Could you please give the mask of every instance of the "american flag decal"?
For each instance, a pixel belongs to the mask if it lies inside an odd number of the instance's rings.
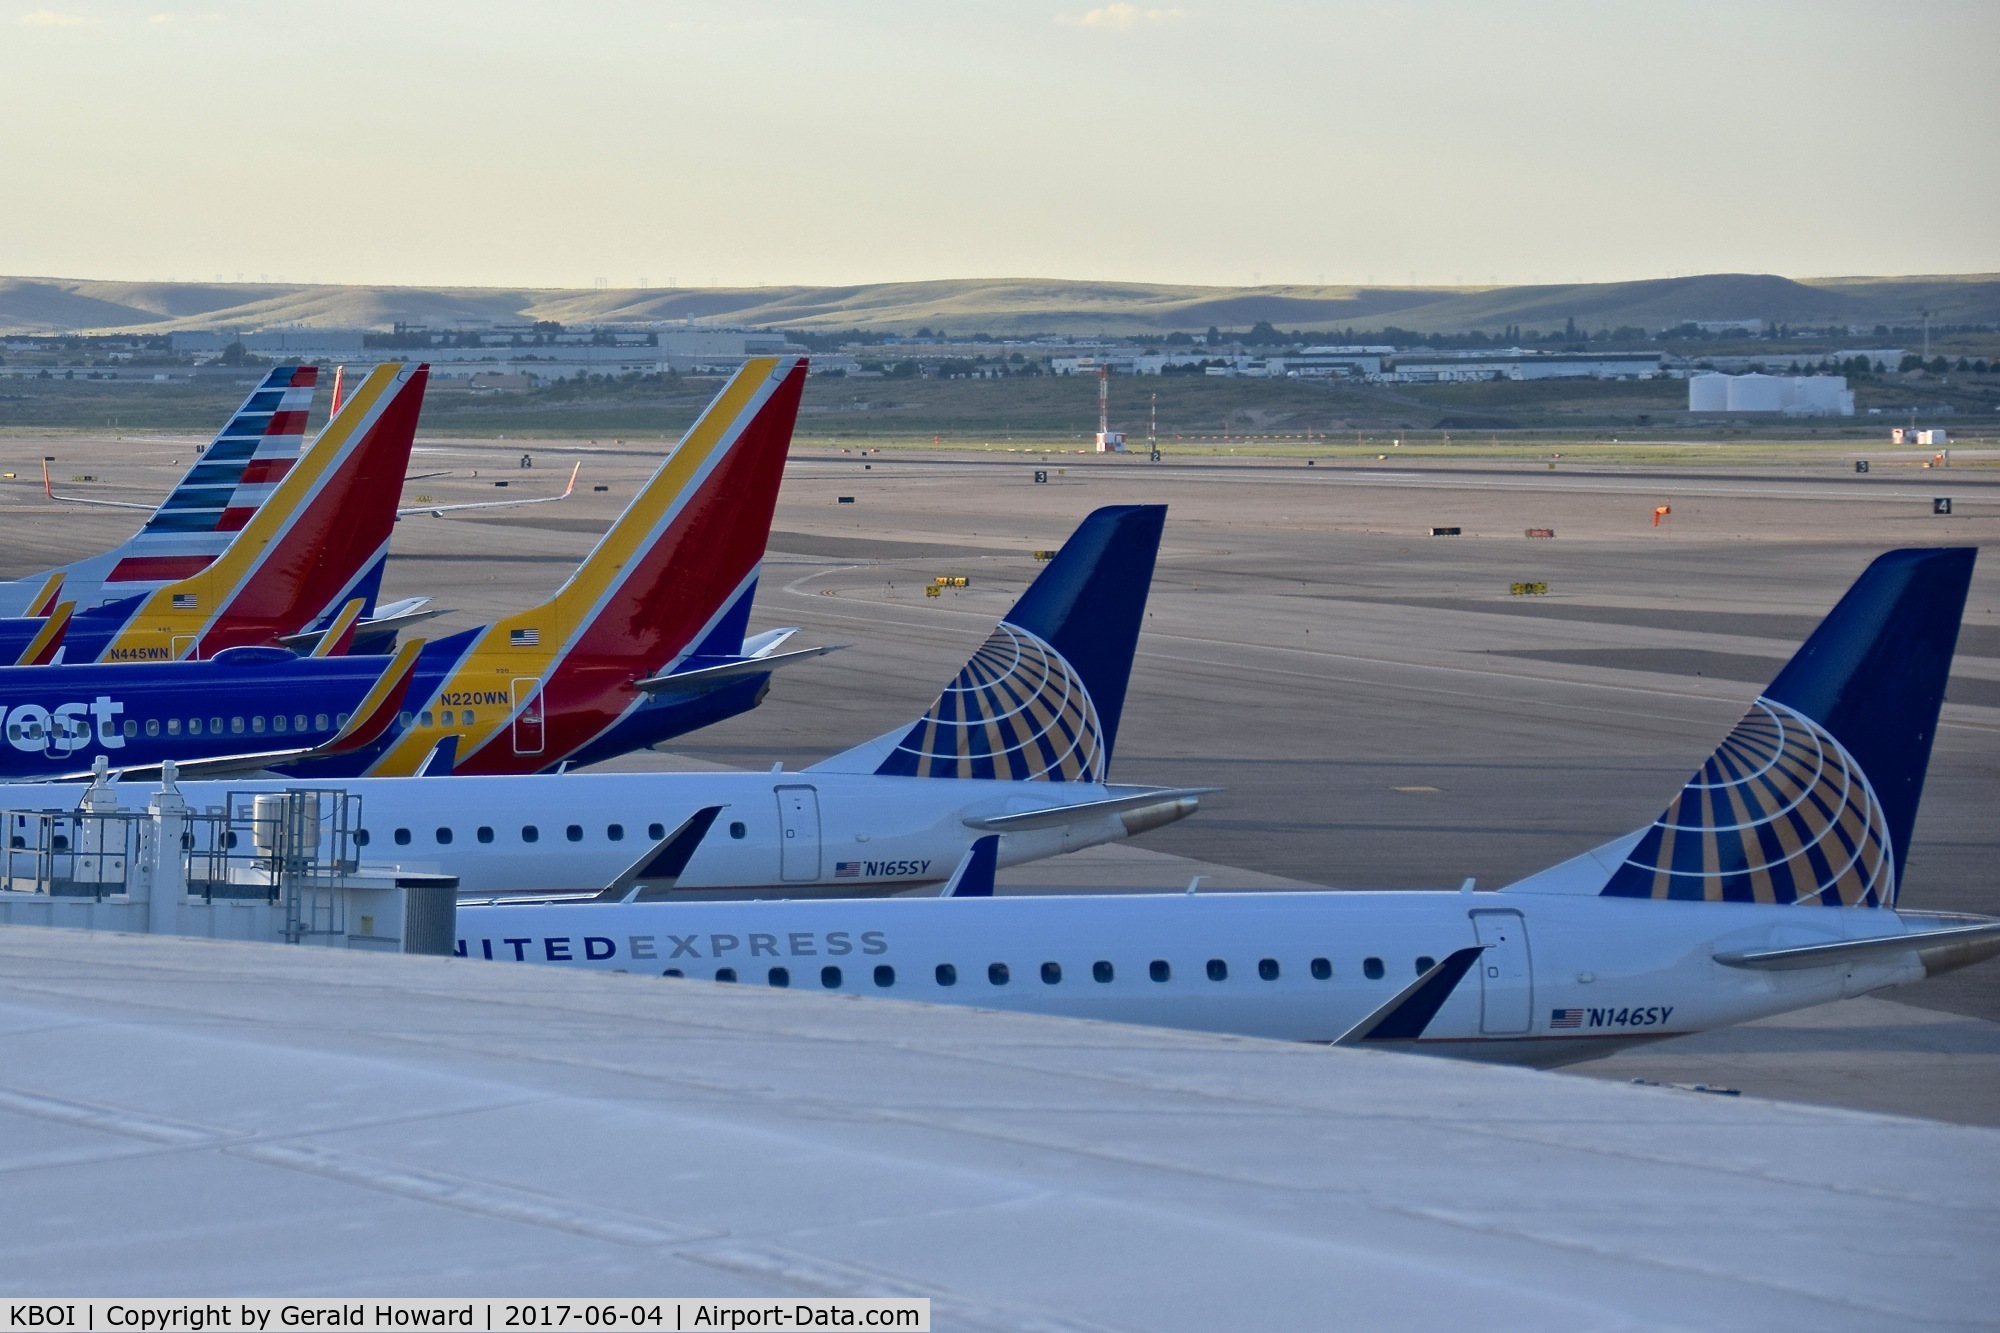
[[[861,873],[861,863],[856,861],[841,861],[836,863],[835,872],[835,878],[858,878]]]
[[[197,609],[198,603],[198,595],[190,593],[172,594],[171,602],[174,609]]]
[[[539,630],[532,628],[526,629],[515,629],[510,632],[510,645],[514,647],[530,647],[539,645]]]
[[[1580,1028],[1585,1011],[1580,1008],[1553,1009],[1549,1026],[1553,1029],[1571,1029]]]

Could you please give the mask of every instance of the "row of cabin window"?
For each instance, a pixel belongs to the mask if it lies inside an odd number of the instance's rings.
[[[995,962],[986,967],[989,984],[996,987],[1011,984],[1009,964]],[[1257,976],[1264,981],[1279,981],[1283,969],[1275,958],[1263,958],[1257,964]],[[958,971],[954,964],[941,963],[933,971],[938,987],[952,987],[958,983]],[[1115,981],[1115,966],[1108,960],[1098,960],[1092,964],[1092,980],[1103,985]],[[1329,958],[1311,958],[1307,969],[1314,980],[1331,980],[1334,971]],[[1149,965],[1148,976],[1155,984],[1172,980],[1172,965],[1166,960],[1154,959]],[[891,988],[896,982],[895,968],[883,963],[873,968],[873,981],[877,988]],[[839,989],[843,983],[843,969],[830,965],[820,968],[821,985],[827,989]],[[1040,980],[1047,985],[1058,985],[1064,980],[1061,963],[1047,962],[1040,965]],[[1225,959],[1209,959],[1204,970],[1210,981],[1226,981],[1230,972]],[[767,979],[769,986],[782,988],[791,986],[790,969],[778,965],[768,970]],[[1385,976],[1385,964],[1378,956],[1363,959],[1363,975],[1373,981]],[[715,970],[714,981],[732,983],[739,979],[736,968],[722,967]],[[1436,964],[1433,958],[1419,955],[1414,961],[1414,974],[1420,976]],[[663,976],[685,977],[683,969],[671,968],[664,970]]]
[[[450,826],[438,826],[432,832],[437,845],[450,845],[456,836]],[[531,844],[538,842],[542,833],[537,825],[530,824],[520,827],[520,841]],[[626,835],[625,827],[617,822],[605,825],[605,839],[612,842],[623,841]],[[581,824],[568,824],[563,832],[566,840],[573,843],[584,841],[585,829]],[[412,829],[400,827],[393,830],[392,839],[397,846],[408,846],[412,841]],[[475,836],[478,843],[489,844],[495,841],[495,831],[490,825],[476,827]],[[666,837],[666,828],[662,823],[654,822],[647,825],[647,837],[656,842]],[[740,820],[728,825],[731,839],[742,840],[747,836],[747,825]],[[372,840],[372,833],[366,829],[356,831],[355,844],[365,848]]]
[[[444,709],[435,717],[431,710],[426,709],[414,714],[406,710],[398,714],[399,725],[406,730],[411,728],[413,724],[428,728],[435,725],[446,726],[460,725],[469,727],[475,725],[475,712],[469,709],[456,713],[450,709]]]
[[[174,736],[186,735],[265,734],[267,730],[275,734],[326,732],[346,726],[349,714],[340,714],[333,718],[324,713],[311,715],[244,716],[200,718],[149,718],[142,723],[135,719],[124,719],[120,729],[126,738],[138,737],[142,729],[147,737]],[[44,738],[41,723],[32,722],[10,725],[7,735],[12,740]],[[80,720],[67,729],[53,726],[49,729],[63,739],[88,736],[91,726],[90,722]]]

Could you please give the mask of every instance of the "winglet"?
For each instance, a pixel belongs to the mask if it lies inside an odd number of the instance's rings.
[[[660,841],[597,894],[594,900],[607,903],[650,900],[663,897],[671,891],[723,808],[716,805],[702,808]]]
[[[317,752],[323,754],[339,754],[364,747],[379,738],[393,723],[410,686],[425,640],[415,639],[403,644],[350,716],[348,724]]]
[[[28,619],[50,615],[57,602],[65,577],[65,571],[59,570],[50,575],[22,615]]]
[[[455,765],[456,752],[460,738],[457,734],[451,734],[440,739],[419,766],[414,775],[418,777],[450,776]]]
[[[938,895],[946,898],[994,897],[999,835],[989,834],[975,840],[964,855],[951,877]]]
[[[329,626],[319,637],[309,656],[318,657],[343,656],[347,654],[354,640],[356,626],[363,609],[364,599],[354,598],[344,604]]]
[[[26,666],[50,665],[60,650],[75,607],[73,602],[64,601],[57,604],[44,623],[20,654],[15,665]]]
[[[1338,1046],[1417,1041],[1486,946],[1474,945],[1457,950],[1430,967],[1411,984],[1331,1043]]]

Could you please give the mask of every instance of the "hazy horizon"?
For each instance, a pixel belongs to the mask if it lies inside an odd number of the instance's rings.
[[[611,1],[586,7],[337,0],[310,8],[219,0],[178,11],[120,0],[0,0],[0,102],[18,128],[0,153],[12,190],[0,228],[0,273],[65,279],[560,288],[829,286],[1014,277],[1205,286],[1471,286],[1623,281],[1712,273],[1774,273],[1797,279],[2000,273],[2000,170],[1990,144],[2000,102],[1986,67],[2000,40],[2000,7],[1948,0],[1885,9],[1853,3],[1491,4],[1468,0],[1379,3],[857,3],[840,7]]]

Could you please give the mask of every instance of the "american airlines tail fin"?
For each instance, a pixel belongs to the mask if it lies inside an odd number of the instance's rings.
[[[1890,551],[1870,565],[1650,828],[1511,888],[1517,891],[1584,892],[1635,898],[1838,906],[1894,906],[1934,739],[1977,548],[1939,548]]]
[[[913,723],[813,766],[810,771],[861,771],[896,776],[1102,782],[1110,763],[1164,522],[1166,506],[1108,506],[1089,515],[927,712]]]
[[[138,533],[112,550],[51,572],[68,578],[64,596],[82,608],[155,590],[165,583],[195,574],[214,561],[265,502],[302,454],[306,422],[319,372],[315,366],[283,365],[269,369],[215,438],[200,451],[175,488],[152,513]],[[50,575],[40,574],[0,586],[0,615],[44,615],[54,599],[33,597]],[[148,506],[54,493],[44,463],[45,486],[50,498],[64,502],[144,509]]]
[[[385,363],[372,369],[298,462],[277,473],[270,499],[245,515],[225,550],[198,572],[160,587],[128,611],[115,607],[122,623],[97,637],[89,660],[162,660],[209,655],[234,646],[272,644],[317,622],[358,596],[367,604],[390,536],[428,376],[428,367]],[[84,625],[72,626],[70,644],[79,650]]]

